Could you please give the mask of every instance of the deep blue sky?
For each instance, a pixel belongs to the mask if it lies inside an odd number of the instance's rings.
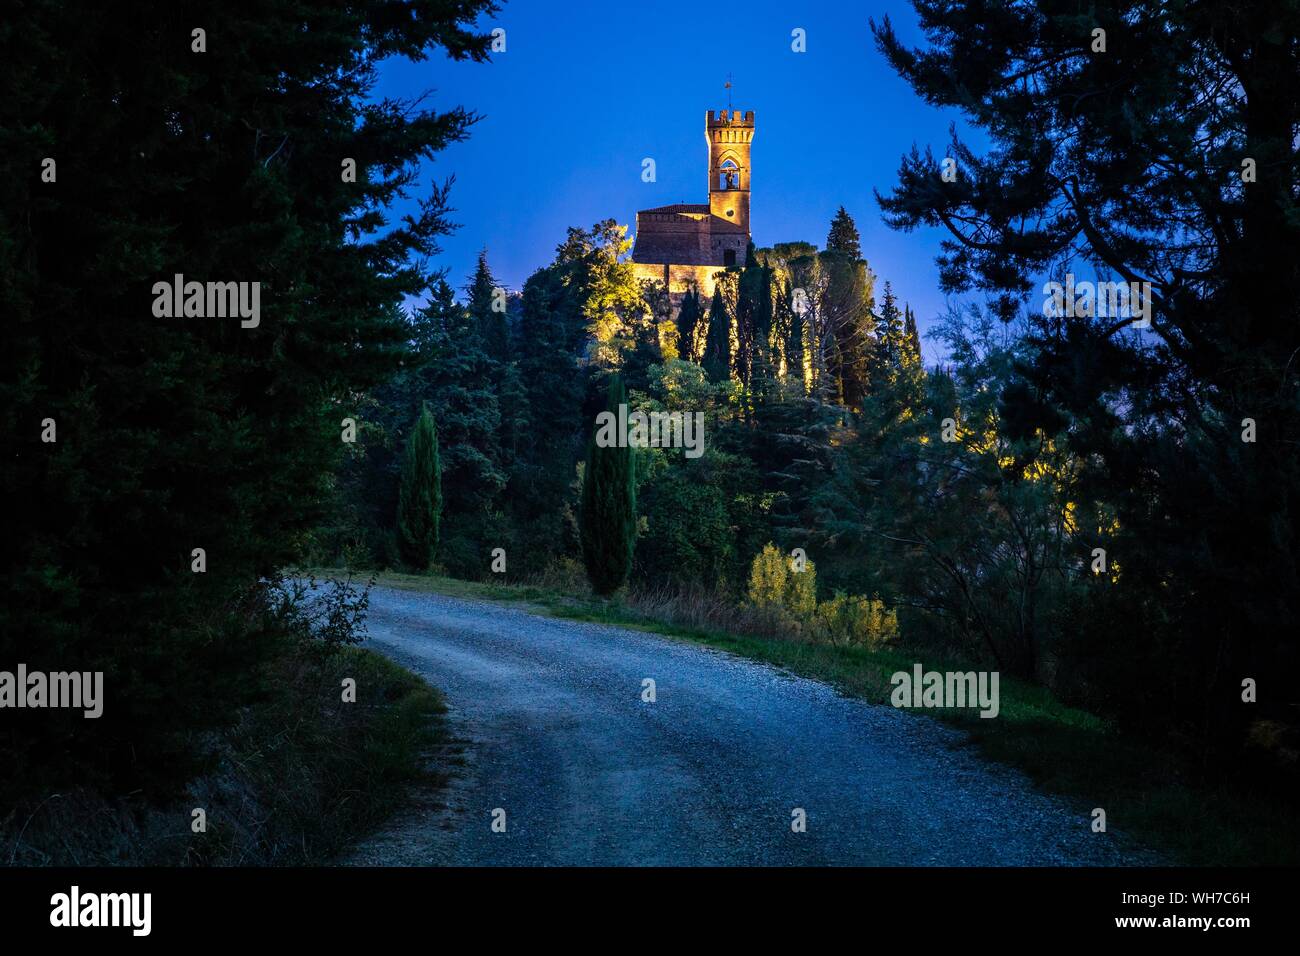
[[[868,18],[889,15],[905,42],[920,43],[914,12],[905,1],[796,4],[759,0],[715,5],[675,1],[632,4],[513,0],[484,28],[504,27],[508,49],[486,64],[454,63],[440,57],[418,64],[395,60],[385,64],[376,96],[409,96],[431,90],[434,109],[460,104],[483,115],[466,142],[451,146],[424,170],[426,181],[456,174],[451,200],[462,228],[442,242],[444,253],[434,264],[460,289],[485,245],[495,276],[516,290],[535,269],[549,262],[569,225],[587,226],[610,216],[634,228],[636,210],[669,203],[706,201],[704,111],[726,107],[726,74],[733,74],[733,107],[757,112],[753,151],[752,232],[758,246],[801,239],[823,247],[832,215],[842,203],[858,222],[864,255],[881,283],[889,278],[925,329],[944,306],[934,265],[940,232],[897,233],[884,226],[872,190],[892,188],[900,158],[914,143],[944,153],[950,122],[959,118],[927,106],[888,68],[869,35]],[[644,157],[657,161],[657,183],[640,181]],[[806,30],[807,53],[791,52],[792,29]]]

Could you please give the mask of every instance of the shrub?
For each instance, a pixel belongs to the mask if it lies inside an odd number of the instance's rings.
[[[789,558],[769,542],[752,561],[747,601],[752,608],[769,611],[787,626],[793,626],[808,637],[836,644],[864,646],[874,650],[896,639],[898,632],[897,614],[880,600],[849,594],[837,589],[832,598],[819,604],[816,598],[816,565],[806,558],[802,571],[795,571]]]
[[[874,650],[895,639],[898,632],[896,611],[886,609],[882,601],[861,596],[848,595],[837,590],[834,596],[818,606],[816,614],[817,621],[827,639],[834,643],[863,646]]]
[[[770,541],[752,561],[748,593],[749,602],[758,607],[776,606],[784,608],[787,585],[787,565],[785,557]]]
[[[801,624],[811,624],[816,608],[816,569],[812,560],[806,560],[802,571],[794,571],[789,558],[769,541],[752,561],[748,591],[749,602],[756,607],[775,607],[784,611],[790,619]]]
[[[787,577],[784,604],[793,618],[802,623],[809,623],[813,621],[817,606],[816,591],[816,570],[814,562],[809,559],[805,559],[803,571],[791,570]]]

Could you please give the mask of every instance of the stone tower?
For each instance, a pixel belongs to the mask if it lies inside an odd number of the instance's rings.
[[[637,278],[664,282],[675,308],[688,288],[708,299],[713,293],[717,277],[723,270],[745,266],[750,234],[751,145],[755,126],[755,111],[723,110],[706,112],[707,165],[709,182],[708,203],[677,203],[638,211],[636,218],[636,230],[632,261]]]
[[[706,131],[709,149],[709,201],[711,215],[736,226],[748,237],[750,230],[750,181],[751,173],[750,154],[755,125],[753,110],[745,112],[720,110],[716,113],[706,111]]]

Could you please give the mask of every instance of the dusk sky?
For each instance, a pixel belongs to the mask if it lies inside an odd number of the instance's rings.
[[[482,115],[467,141],[444,150],[425,170],[426,181],[456,175],[451,201],[461,228],[442,242],[444,253],[434,264],[460,290],[480,249],[486,246],[494,273],[508,288],[519,289],[534,270],[550,262],[567,229],[612,217],[634,229],[636,210],[670,203],[707,201],[704,111],[727,107],[727,73],[732,74],[734,108],[756,111],[752,204],[753,239],[758,246],[800,239],[824,246],[831,217],[841,203],[853,215],[861,232],[863,253],[881,283],[891,280],[900,299],[913,305],[923,331],[944,307],[934,262],[940,231],[894,232],[883,225],[872,189],[891,190],[900,158],[914,144],[944,152],[949,123],[959,118],[924,104],[889,68],[873,44],[867,21],[889,15],[905,42],[920,43],[915,14],[904,0],[800,6],[766,0],[714,7],[677,0],[653,4],[561,3],[513,0],[484,28],[504,27],[508,49],[486,64],[454,63],[440,57],[417,65],[395,59],[386,65],[376,96],[411,96],[429,90],[436,110],[459,104]],[[656,160],[657,182],[642,182],[642,160]],[[806,53],[792,52],[792,30],[806,30]],[[924,343],[928,359],[937,355],[933,342]]]

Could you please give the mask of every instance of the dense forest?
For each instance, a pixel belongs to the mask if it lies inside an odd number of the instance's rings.
[[[1139,442],[1147,455],[1172,455],[1187,437],[1113,397],[1077,416],[1051,401],[1035,377],[1052,343],[1027,313],[1005,320],[981,305],[954,306],[931,333],[948,358],[925,369],[914,315],[863,260],[854,221],[841,207],[821,251],[806,241],[750,250],[747,266],[721,272],[711,301],[688,293],[675,310],[661,284],[632,279],[623,229],[612,220],[569,232],[552,263],[531,275],[521,294],[503,292],[484,252],[459,301],[444,281],[410,323],[415,362],[357,405],[362,426],[337,479],[332,516],[311,541],[318,564],[439,571],[464,578],[545,581],[567,589],[602,588],[582,538],[593,421],[609,400],[642,411],[705,413],[703,454],[691,458],[680,447],[624,450],[633,463],[636,527],[632,561],[615,582],[632,590],[783,607],[792,634],[869,647],[889,641],[980,662],[1036,682],[1137,732],[1233,748],[1243,733],[1239,676],[1215,671],[1195,650],[1184,613],[1153,596],[1143,567],[1163,556],[1169,588],[1186,560],[1182,536],[1154,555],[1147,524],[1161,505],[1152,484],[1116,490],[1092,441]],[[408,433],[419,418],[436,421],[441,492],[440,529],[430,562],[407,560],[399,508]],[[790,572],[791,555],[807,555],[807,574]],[[1132,331],[1126,345],[1140,355],[1152,350]],[[1211,645],[1221,654],[1227,632]]]
[[[790,602],[790,625],[849,642],[899,641],[940,649],[1034,681],[1130,730],[1185,750],[1203,772],[1246,762],[1273,780],[1295,774],[1296,694],[1284,675],[1294,674],[1300,460],[1296,453],[1300,239],[1297,196],[1295,57],[1267,30],[1275,9],[1246,24],[1200,5],[1144,23],[1125,4],[1086,24],[1044,6],[1025,24],[1017,17],[975,29],[986,8],[924,1],[916,5],[933,46],[920,52],[901,45],[888,22],[872,25],[880,51],[926,101],[960,109],[994,144],[982,158],[955,137],[944,157],[915,151],[902,159],[897,186],[877,199],[891,227],[944,226],[941,279],[952,304],[931,329],[942,362],[924,368],[915,317],[865,261],[853,219],[841,208],[822,247],[800,240],[750,250],[746,265],[720,272],[714,295],[672,302],[663,286],[633,280],[624,229],[612,220],[573,230],[518,294],[504,295],[485,251],[461,298],[441,279],[409,328],[416,362],[356,406],[366,425],[337,480],[332,520],[313,540],[317,560],[382,567],[402,563],[394,519],[405,432],[425,407],[438,425],[443,520],[434,565],[449,575],[581,582],[583,563],[598,594],[611,591],[586,542],[582,514],[593,421],[614,390],[625,389],[632,409],[705,414],[707,442],[698,459],[664,447],[632,451],[637,522],[626,584],[631,592],[704,590],[737,603]],[[1075,275],[1149,290],[1142,310],[1051,309],[1044,279],[1072,285]],[[816,573],[774,598],[771,577],[797,548]]]
[[[467,110],[372,96],[379,63],[391,57],[487,60],[491,38],[474,24],[495,9],[489,2],[261,3],[245,8],[166,2],[135,3],[126,8],[42,0],[6,10],[0,28],[0,311],[5,315],[0,401],[6,444],[0,479],[7,508],[0,627],[0,670],[102,672],[105,704],[98,720],[71,709],[5,709],[0,729],[0,834],[42,843],[34,852],[5,840],[6,861],[121,861],[118,849],[91,846],[140,832],[140,820],[122,825],[97,795],[170,799],[203,775],[240,783],[225,825],[217,825],[217,796],[204,799],[226,851],[191,833],[189,810],[165,814],[169,835],[156,860],[318,858],[313,829],[334,813],[370,812],[344,797],[371,769],[356,753],[380,728],[341,706],[330,651],[358,639],[350,598],[313,610],[282,580],[317,524],[339,453],[338,407],[396,373],[408,357],[402,300],[423,290],[439,236],[448,230],[445,187],[416,193],[420,163],[467,135],[475,117]],[[152,288],[177,274],[203,281],[260,283],[260,322],[251,328],[238,318],[157,318]],[[375,677],[361,699],[384,690],[380,664],[352,663]],[[407,195],[419,206],[397,219],[390,207]]]

